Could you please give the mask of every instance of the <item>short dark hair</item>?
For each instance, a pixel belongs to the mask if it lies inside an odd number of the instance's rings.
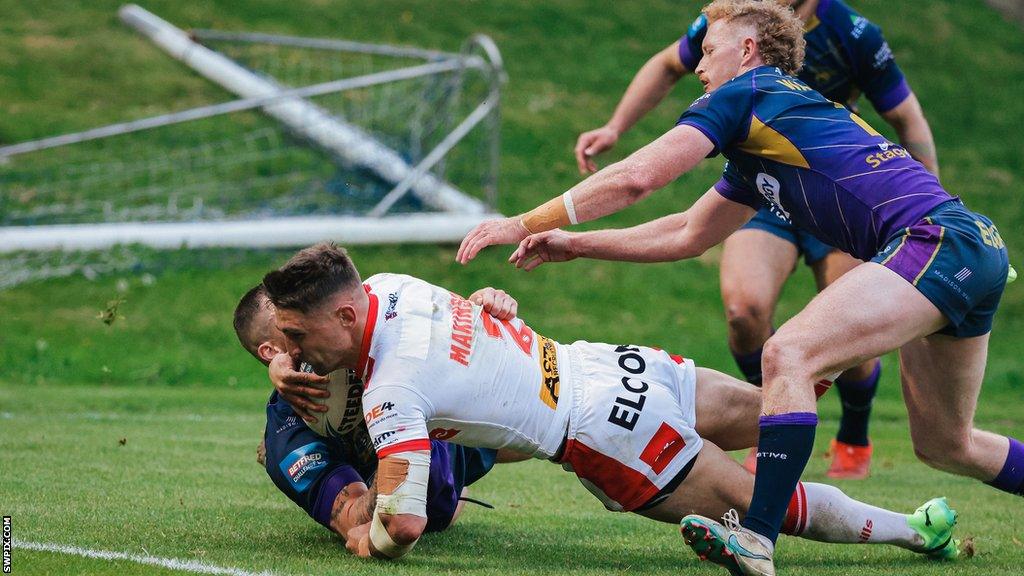
[[[266,291],[262,284],[258,284],[246,292],[239,302],[234,312],[233,323],[236,335],[243,347],[259,360],[258,347],[264,335],[256,333],[256,327],[253,322],[260,312],[266,308],[270,302]]]
[[[263,285],[272,303],[278,308],[294,310],[304,313],[308,313],[323,304],[330,296],[343,289],[357,287],[362,283],[358,272],[345,250],[332,243],[324,242],[301,250],[280,268],[265,275],[263,279]]]

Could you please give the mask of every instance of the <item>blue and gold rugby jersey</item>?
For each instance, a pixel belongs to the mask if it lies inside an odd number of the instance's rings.
[[[830,100],[841,103],[855,110],[858,97],[863,92],[879,113],[887,112],[903,102],[911,92],[903,74],[894,60],[892,52],[882,35],[881,29],[839,0],[821,0],[814,15],[805,25],[804,37],[807,42],[804,67],[797,76]],[[694,21],[680,41],[679,54],[681,61],[688,70],[695,71],[702,56],[702,43],[707,31],[707,18],[702,14]]]
[[[775,214],[813,234],[816,238],[864,260],[872,258],[897,231],[918,221],[938,204],[952,199],[935,178],[902,147],[887,140],[856,114],[816,92],[799,79],[786,75],[776,67],[762,66],[742,74],[696,100],[677,122],[702,131],[716,145],[709,158],[721,153],[728,159],[722,178],[714,187],[726,198],[759,209],[767,204]]]

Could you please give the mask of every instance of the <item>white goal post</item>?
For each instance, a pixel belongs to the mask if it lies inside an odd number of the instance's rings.
[[[193,39],[189,34],[136,5],[125,5],[119,12],[122,21],[201,75],[238,96],[236,100],[55,137],[0,147],[0,169],[17,164],[22,155],[38,155],[86,143],[223,118],[239,113],[260,112],[311,149],[315,149],[335,165],[365,172],[391,187],[359,214],[226,215],[227,211],[211,211],[202,196],[191,198],[193,214],[214,214],[214,218],[167,218],[168,209],[138,209],[134,212],[158,215],[137,220],[105,221],[101,216],[82,221],[48,221],[39,214],[70,213],[76,206],[100,202],[92,198],[70,202],[60,208],[36,206],[18,221],[0,221],[0,253],[19,251],[72,250],[100,250],[122,244],[140,244],[156,248],[253,247],[293,247],[328,239],[345,244],[425,242],[455,242],[480,221],[501,216],[491,208],[495,199],[500,88],[506,78],[498,50],[487,36],[475,35],[459,54],[334,40],[209,31],[194,31],[195,37],[312,48],[420,58],[423,63],[300,86],[284,85],[266,74],[259,74]],[[415,158],[392,148],[364,127],[358,126],[312,99],[446,74],[458,76],[472,70],[486,76],[487,94],[461,118],[448,119],[449,128]],[[466,193],[432,172],[467,135],[480,125],[491,130],[478,161],[489,169],[484,187],[487,203]],[[400,214],[388,213],[409,194],[432,211]],[[114,186],[108,194],[130,197],[138,193]],[[6,185],[0,174],[0,205],[5,201]],[[181,163],[187,169],[196,162]]]

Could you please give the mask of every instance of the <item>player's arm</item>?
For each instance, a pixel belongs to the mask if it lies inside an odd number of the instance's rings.
[[[532,234],[592,220],[617,212],[641,200],[693,168],[715,149],[715,145],[704,133],[692,126],[684,124],[676,127],[623,160],[605,168],[581,182],[563,194],[520,216],[481,223],[469,233],[460,246],[456,260],[465,265],[484,248],[491,245],[517,243]]]
[[[595,172],[597,168],[592,157],[613,147],[621,135],[627,131],[651,110],[659,104],[679,80],[689,71],[680,59],[680,41],[677,41],[654,55],[641,67],[630,83],[612,116],[604,126],[582,133],[578,138],[574,151],[579,170],[583,174]]]
[[[929,171],[938,176],[939,168],[933,136],[930,128],[916,95],[912,91],[901,103],[890,110],[881,113],[882,118],[895,129],[899,142],[913,157],[924,165]]]
[[[427,526],[426,509],[427,483],[429,475],[430,450],[415,450],[390,454],[380,460],[375,483],[378,491],[376,502],[368,529],[364,525],[350,532],[347,547],[361,557],[374,557],[384,559],[397,559],[410,552]]]
[[[696,257],[720,242],[745,223],[756,213],[750,206],[726,198],[713,187],[705,193],[689,210],[629,228],[601,230],[592,232],[574,233],[556,230],[530,236],[522,241],[509,260],[518,267],[530,271],[544,262],[567,261],[578,257],[637,262],[666,262]]]
[[[374,487],[368,488],[364,482],[354,482],[342,488],[334,502],[330,518],[330,529],[346,540],[351,529],[370,522],[376,499],[376,492]]]

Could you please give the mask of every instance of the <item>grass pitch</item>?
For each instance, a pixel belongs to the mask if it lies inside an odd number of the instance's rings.
[[[695,561],[672,527],[606,511],[571,475],[541,461],[500,467],[473,488],[474,495],[498,506],[494,512],[471,507],[452,531],[427,537],[400,567],[352,560],[333,537],[276,491],[253,458],[263,425],[265,374],[235,343],[229,316],[238,297],[288,252],[207,252],[162,254],[152,282],[136,276],[67,279],[22,286],[0,294],[0,512],[13,517],[13,537],[26,542],[47,543],[275,573],[501,573],[505,574],[622,573],[722,574]],[[571,154],[576,135],[605,121],[631,76],[647,57],[679,36],[696,13],[699,2],[601,3],[569,2],[232,2],[185,3],[160,0],[144,6],[180,26],[218,27],[418,45],[451,51],[473,32],[488,32],[502,50],[511,76],[504,103],[501,209],[507,214],[525,210],[563,190],[578,180]],[[1024,245],[1020,183],[1024,177],[1024,106],[1018,96],[1024,72],[1024,34],[978,1],[889,2],[865,0],[853,4],[882,26],[935,131],[944,185],[996,221],[1019,269],[1017,246]],[[735,372],[727,352],[714,255],[697,262],[647,266],[578,261],[523,274],[503,264],[507,250],[493,248],[467,269],[453,264],[453,246],[358,248],[352,254],[363,273],[409,272],[465,294],[482,285],[499,285],[520,298],[522,315],[536,330],[555,339],[644,343],[683,353],[706,366]],[[0,141],[8,143],[216,101],[226,96],[119,25],[115,2],[0,2]],[[1022,501],[970,481],[931,471],[913,459],[893,359],[888,357],[872,426],[877,458],[871,481],[838,483],[854,497],[908,512],[931,496],[946,495],[961,513],[960,536],[975,536],[976,557],[942,566],[893,548],[816,545],[784,538],[778,563],[784,574],[1019,574],[1024,560]],[[1024,293],[1020,282],[1009,286],[995,328],[978,422],[986,428],[1024,438],[1024,376],[1018,335],[1024,331]],[[14,574],[173,573],[164,567],[14,549]],[[711,162],[638,206],[601,224],[625,226],[684,207],[716,180],[719,163]],[[621,140],[612,161],[663,133],[699,90],[690,78],[659,109]],[[802,265],[783,296],[777,322],[793,314],[814,292]],[[817,454],[834,431],[837,405],[834,392],[822,400]],[[124,298],[110,326],[99,318],[109,301]],[[821,481],[827,461],[815,457],[805,479]]]

